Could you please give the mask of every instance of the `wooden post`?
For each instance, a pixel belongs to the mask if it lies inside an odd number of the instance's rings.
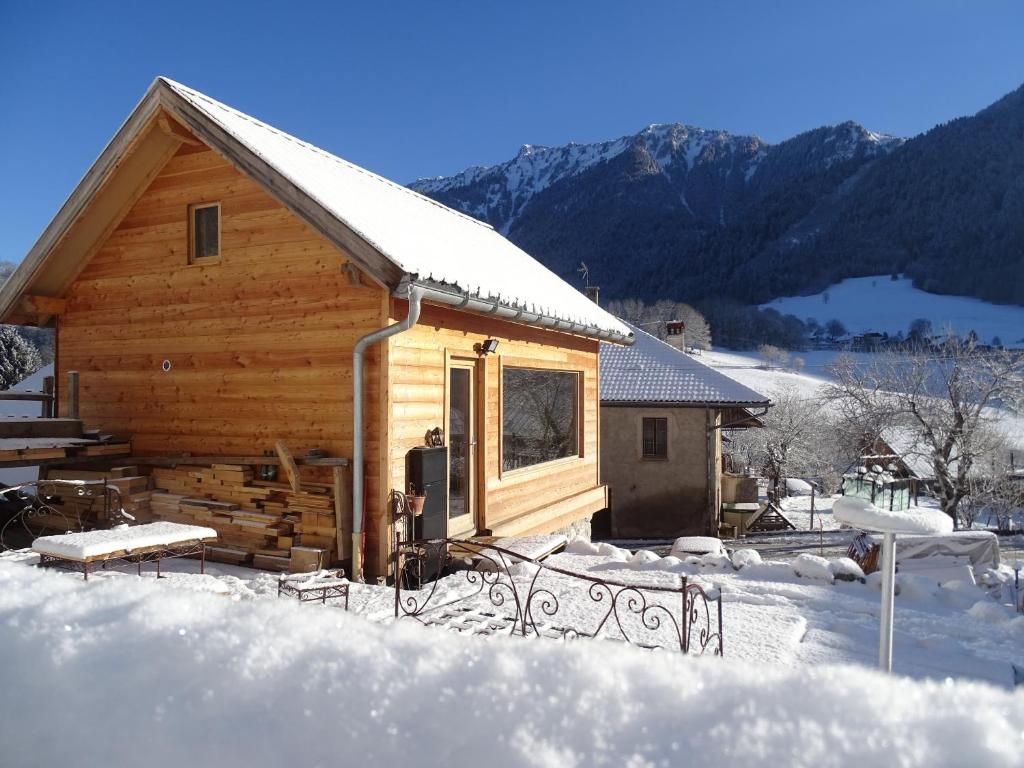
[[[43,381],[43,394],[48,395],[50,399],[43,399],[41,406],[41,418],[53,418],[55,414],[54,411],[54,387],[55,381],[53,376],[46,376]]]
[[[332,468],[334,501],[336,528],[337,556],[339,560],[345,560],[350,556],[351,542],[351,467],[336,466]]]
[[[68,418],[77,419],[80,417],[79,404],[79,373],[76,371],[68,371],[67,414]]]
[[[816,486],[812,483],[811,503],[810,516],[810,529],[813,530],[814,528],[815,498],[816,490]]]

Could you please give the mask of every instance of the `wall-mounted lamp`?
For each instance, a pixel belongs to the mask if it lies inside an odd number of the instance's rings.
[[[477,345],[478,354],[485,356],[495,352],[498,346],[498,340],[490,338]]]

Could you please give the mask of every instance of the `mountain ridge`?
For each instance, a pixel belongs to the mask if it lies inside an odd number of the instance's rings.
[[[454,175],[417,179],[410,187],[490,224],[567,279],[577,281],[581,261],[610,297],[669,298],[692,302],[722,296],[752,304],[795,293],[813,293],[843,278],[890,272],[905,273],[927,291],[975,296],[1002,303],[1024,303],[1024,92],[1024,86],[970,117],[957,118],[907,140],[872,131],[852,120],[812,129],[780,142],[679,123],[650,124],[636,133],[602,142],[551,147],[524,144],[514,158],[495,165],[470,167]],[[984,254],[980,266],[962,254]]]

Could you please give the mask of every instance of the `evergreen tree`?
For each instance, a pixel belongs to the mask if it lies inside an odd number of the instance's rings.
[[[13,326],[0,326],[0,387],[4,390],[8,389],[36,371],[43,365],[38,353],[34,347],[30,346]]]

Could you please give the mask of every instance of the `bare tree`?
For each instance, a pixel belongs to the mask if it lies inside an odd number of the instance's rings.
[[[1011,464],[1007,459],[1009,452],[1004,450],[994,457],[988,471],[983,473],[976,473],[970,478],[971,493],[961,501],[958,511],[960,520],[966,528],[971,528],[976,520],[982,521],[987,527],[994,523],[999,532],[1011,532],[1016,514],[1024,510],[1024,484],[1014,477]]]
[[[764,363],[763,368],[770,370],[773,366],[781,368],[785,366],[789,359],[789,353],[785,350],[773,345],[767,344],[763,344],[757,349]]]
[[[957,507],[971,492],[971,480],[978,460],[993,453],[997,446],[999,408],[1018,410],[1024,402],[1024,356],[1015,351],[977,351],[973,342],[950,336],[946,343],[935,349],[914,348],[904,354],[886,353],[867,366],[859,366],[851,356],[842,356],[830,367],[837,383],[826,388],[826,396],[835,403],[849,424],[858,426],[866,436],[878,437],[884,429],[903,430],[931,464],[936,491],[942,510],[957,522]]]
[[[650,305],[639,299],[621,299],[609,302],[607,308],[609,312],[641,328],[651,334],[664,340],[666,322],[672,320],[683,321],[686,344],[690,348],[705,350],[711,349],[712,343],[711,329],[703,314],[690,305],[669,300],[660,300]]]
[[[828,410],[822,407],[822,401],[815,397],[809,397],[794,388],[784,388],[773,394],[773,406],[762,419],[764,427],[760,429],[749,429],[733,434],[731,449],[744,457],[749,468],[760,467],[776,496],[781,495],[787,476],[834,476],[837,467],[845,463],[844,440],[837,439],[835,426],[830,419]]]
[[[845,325],[839,320],[835,318],[826,322],[825,329],[828,334],[830,341],[834,342],[839,338],[845,335],[847,332]]]

